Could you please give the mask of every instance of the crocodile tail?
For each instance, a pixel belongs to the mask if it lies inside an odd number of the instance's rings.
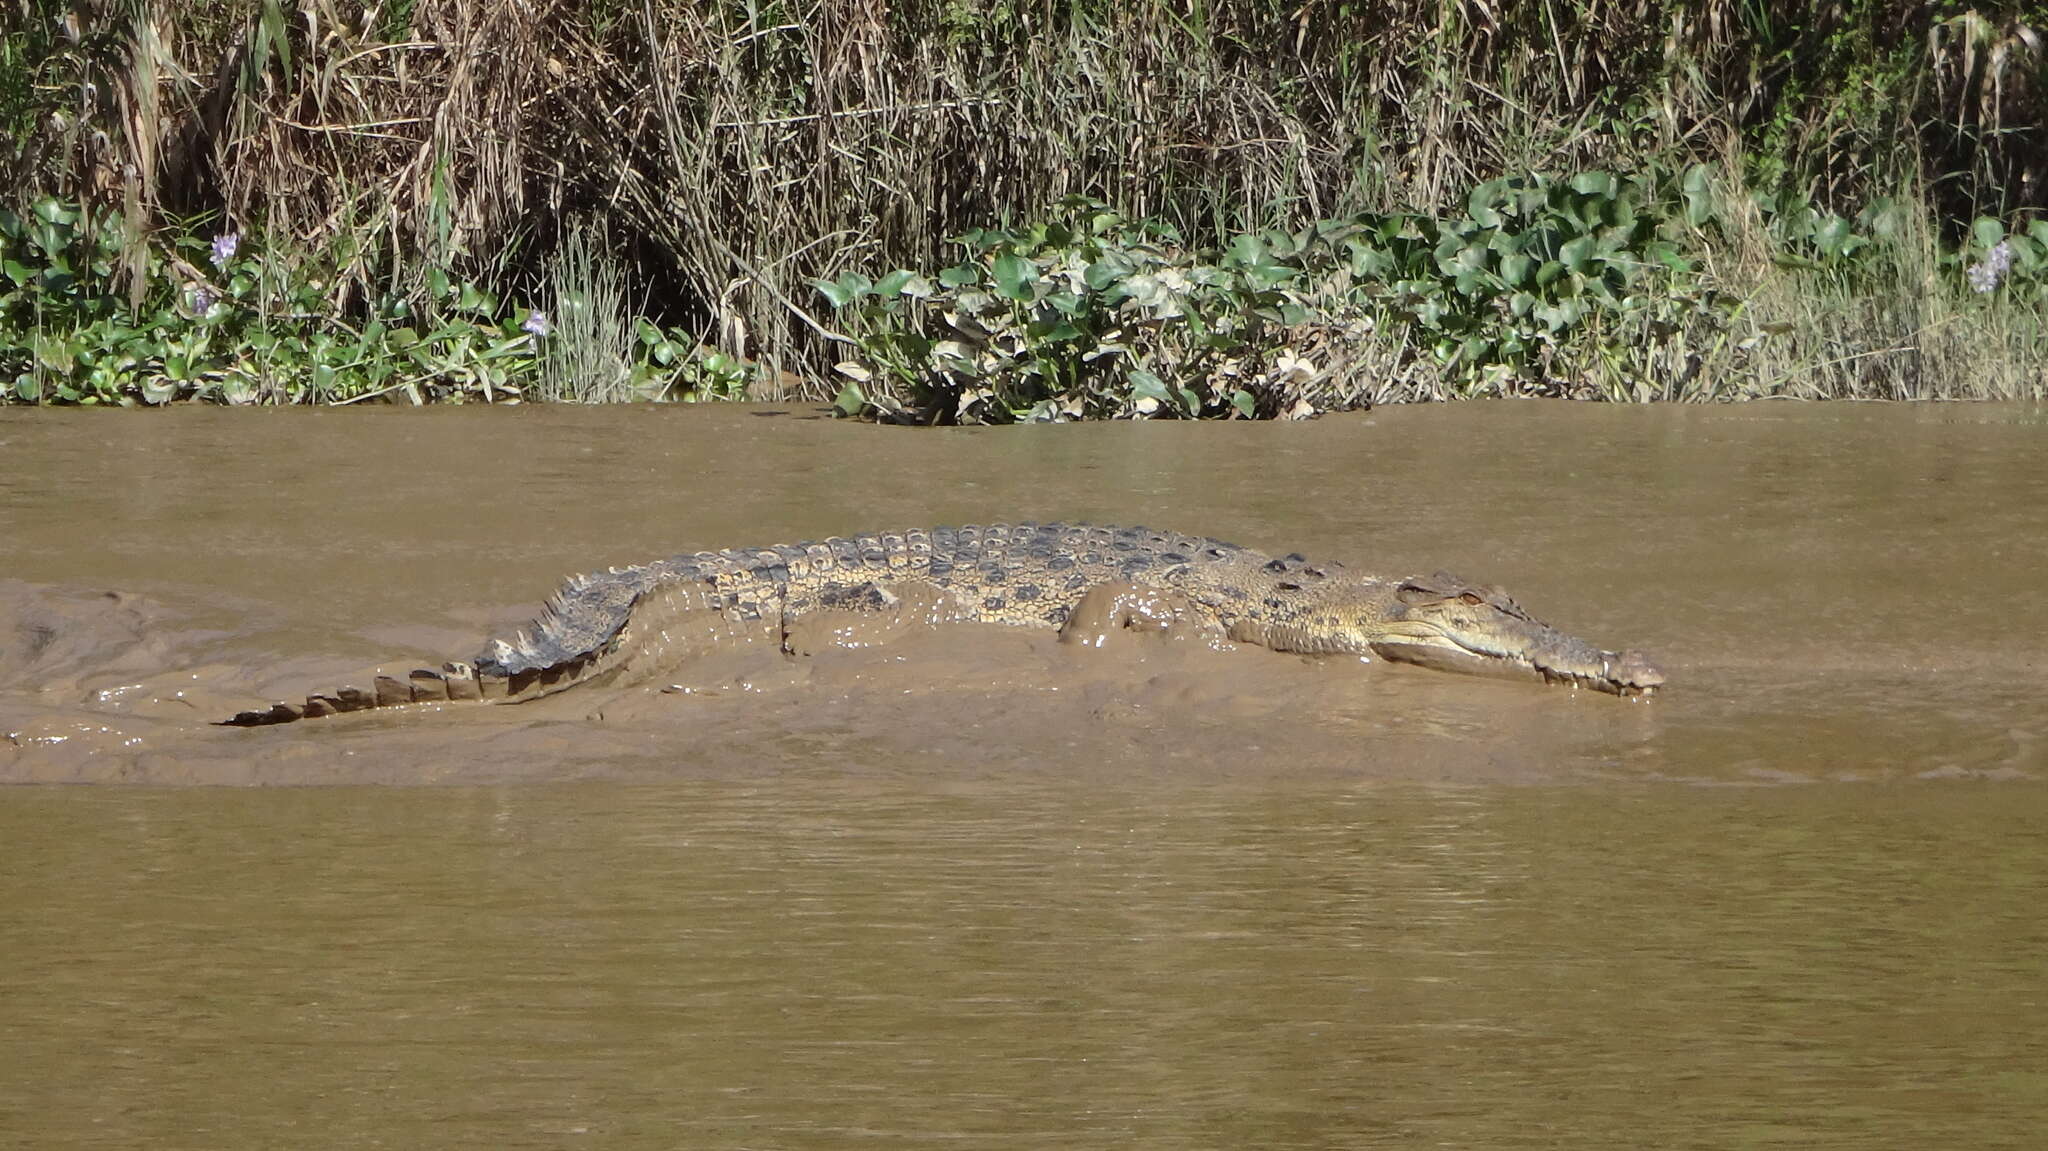
[[[225,726],[266,726],[354,711],[421,702],[477,701],[508,697],[509,677],[480,673],[473,664],[452,660],[438,669],[418,668],[403,678],[382,673],[375,676],[369,689],[346,685],[330,693],[309,694],[302,703],[278,702],[265,709],[245,710],[219,723]]]
[[[719,609],[720,599],[708,580],[675,577],[660,565],[572,577],[547,602],[530,627],[508,640],[494,640],[475,660],[447,662],[438,669],[419,668],[404,676],[375,674],[370,689],[350,686],[307,696],[302,703],[278,702],[267,708],[242,711],[219,724],[225,726],[266,726],[342,713],[416,703],[463,702],[524,702],[586,682],[616,669],[629,652],[622,647],[634,632],[657,631],[680,614]]]

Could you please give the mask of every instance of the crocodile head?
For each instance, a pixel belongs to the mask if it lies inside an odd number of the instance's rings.
[[[1364,629],[1367,645],[1383,658],[1447,670],[1490,675],[1541,679],[1626,696],[1652,694],[1665,680],[1661,672],[1641,653],[1606,651],[1536,620],[1499,589],[1473,585],[1441,571],[1433,576],[1403,580],[1381,601]]]

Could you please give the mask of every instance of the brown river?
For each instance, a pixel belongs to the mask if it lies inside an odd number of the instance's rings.
[[[0,1147],[134,1147],[2009,1148],[2048,1142],[2048,408],[1755,404],[1705,409],[1480,403],[1374,411],[1297,424],[1159,424],[922,431],[846,424],[797,408],[0,412],[0,783],[0,879]],[[454,657],[525,621],[566,573],[694,550],[875,529],[1028,519],[1151,524],[1399,576],[1442,569],[1501,586],[1563,630],[1653,654],[1671,683],[1647,702],[1393,666],[1135,639],[1097,652],[1034,633],[964,624],[854,640],[796,660],[739,641],[657,681],[597,685],[515,707],[423,706],[253,730],[212,726],[239,709]]]

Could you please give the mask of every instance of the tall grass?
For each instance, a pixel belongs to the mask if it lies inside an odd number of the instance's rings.
[[[1787,267],[1754,210],[1736,214],[1726,243],[1710,249],[1710,274],[1745,305],[1737,338],[1721,348],[1707,377],[1715,385],[1709,396],[1895,399],[2016,398],[2048,396],[2048,313],[2039,294],[1977,298],[1942,261],[1933,227],[1918,201],[1908,198],[1874,235],[1874,249],[1861,254],[1853,271]]]
[[[586,228],[571,229],[555,253],[550,278],[553,320],[542,342],[540,398],[553,401],[618,402],[633,398],[633,352],[635,341],[630,325],[623,272],[614,256]]]
[[[2032,318],[1951,315],[1920,299],[1973,217],[2017,219],[2048,207],[2048,52],[2021,7],[1893,0],[1758,4],[1737,0],[1354,0],[1205,3],[1198,0],[916,0],[882,5],[846,0],[554,0],[233,0],[209,5],[127,0],[2,0],[22,16],[0,45],[27,84],[0,77],[8,169],[24,173],[18,192],[54,192],[123,213],[136,237],[168,220],[211,214],[225,227],[262,228],[271,247],[343,254],[332,295],[343,310],[395,296],[425,299],[434,273],[534,289],[562,267],[578,220],[619,241],[615,254],[664,324],[680,325],[820,397],[845,340],[808,284],[852,268],[933,267],[951,257],[948,238],[991,223],[1024,221],[1072,193],[1175,226],[1191,245],[1363,210],[1448,211],[1478,181],[1509,173],[1732,160],[1738,184],[1852,214],[1875,197],[1909,190],[1915,216],[1890,277],[1847,283],[1784,273],[1738,238],[1715,271],[1801,338],[1684,352],[1723,356],[1792,393],[1926,395],[1936,372],[1956,372],[1986,393],[2035,386],[1981,357],[2028,340]],[[1884,348],[1916,345],[1912,367]],[[1699,365],[1657,378],[1701,380]],[[1361,372],[1385,357],[1357,348]]]

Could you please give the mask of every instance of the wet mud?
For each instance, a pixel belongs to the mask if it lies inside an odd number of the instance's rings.
[[[0,779],[17,782],[398,783],[714,776],[805,770],[974,776],[1018,771],[1435,780],[1673,779],[1718,782],[2038,775],[2048,728],[2036,703],[2048,626],[2035,584],[2048,534],[2043,415],[2030,408],[1822,408],[1769,405],[1689,411],[1514,404],[1374,413],[1294,428],[1137,426],[916,433],[735,409],[647,412],[264,413],[256,420],[210,412],[9,415],[0,428],[7,464],[0,576]],[[704,621],[701,636],[600,683],[520,706],[422,705],[259,732],[213,726],[239,710],[461,657],[520,625],[564,574],[704,547],[762,544],[864,529],[1030,518],[1152,523],[1397,576],[1444,568],[1510,589],[1541,618],[1602,643],[1651,651],[1673,681],[1657,700],[1631,701],[1358,661],[1232,649],[1166,626],[1126,628],[1100,647],[918,613],[805,621],[791,647]],[[370,476],[468,476],[467,484],[399,485]]]

